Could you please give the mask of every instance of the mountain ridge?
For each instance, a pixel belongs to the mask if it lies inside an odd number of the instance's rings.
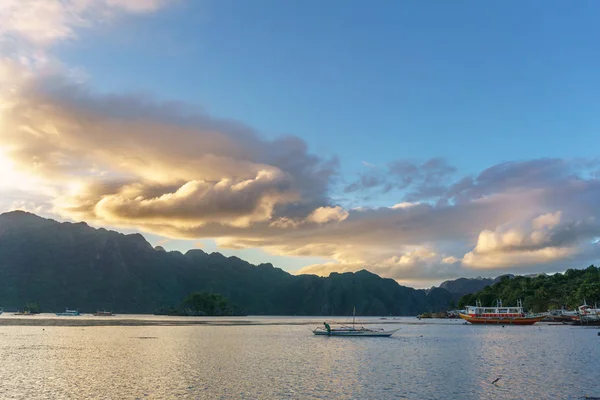
[[[502,277],[507,276],[513,279],[514,275],[510,274],[506,274],[493,278],[483,278],[485,277],[467,278],[462,277],[452,280],[448,280],[441,283],[438,287],[448,290],[452,295],[454,300],[457,301],[462,297],[469,294],[483,290],[486,287],[494,284],[500,281]]]
[[[227,297],[239,305],[249,314],[294,315],[348,315],[355,305],[359,315],[415,315],[423,312],[447,309],[452,300],[452,294],[441,287],[429,292],[402,286],[392,279],[380,277],[366,270],[350,273],[332,273],[328,278],[311,275],[292,275],[268,263],[253,265],[235,256],[227,257],[217,252],[207,253],[199,249],[191,249],[184,253],[154,248],[140,233],[126,234],[102,228],[93,228],[86,223],[59,222],[22,211],[14,211],[0,215],[0,306],[17,308],[28,302],[38,303],[43,311],[57,311],[67,307],[78,307],[83,310],[110,309],[117,312],[151,312],[160,307],[177,305],[189,294],[198,291],[217,293]]]

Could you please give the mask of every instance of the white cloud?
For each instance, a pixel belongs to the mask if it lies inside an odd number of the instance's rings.
[[[452,256],[447,256],[449,257],[445,257],[442,259],[442,263],[447,264],[454,264],[459,262],[461,260],[456,257]]]
[[[302,272],[322,274],[365,269],[403,282],[437,280],[479,274],[481,269],[500,273],[508,270],[529,271],[541,268],[564,268],[568,263],[587,262],[598,254],[589,242],[598,236],[600,181],[591,174],[579,173],[588,167],[575,160],[543,159],[497,164],[476,175],[453,178],[457,170],[438,157],[422,162],[398,160],[378,169],[363,161],[369,170],[344,188],[343,192],[405,190],[405,194],[393,207],[346,209],[331,199],[331,186],[338,171],[337,162],[311,154],[302,140],[291,136],[268,141],[245,124],[213,117],[185,105],[160,102],[129,95],[99,95],[81,81],[81,74],[52,57],[53,44],[77,38],[77,33],[122,16],[154,12],[168,2],[133,0],[6,0],[0,3],[0,122],[0,189],[4,190],[0,206],[44,210],[51,206],[62,216],[157,233],[167,237],[190,238],[215,238],[219,246],[238,249],[261,248],[276,255],[321,257],[331,261],[303,268]]]
[[[344,220],[348,217],[349,213],[340,206],[333,207],[320,207],[314,210],[307,218],[308,222],[313,222],[318,224],[322,224],[332,222],[339,222]]]
[[[578,254],[578,242],[592,237],[600,228],[594,224],[592,219],[569,221],[561,221],[562,211],[548,213],[532,218],[529,224],[518,224],[498,226],[494,231],[484,229],[479,235],[475,248],[464,256],[463,263],[467,266],[479,268],[519,267],[544,263],[553,263],[573,256]]]
[[[100,21],[115,17],[120,13],[143,13],[154,12],[169,2],[157,0],[3,0],[0,4],[0,39],[4,42],[18,42],[39,47],[46,47],[62,40],[76,38],[76,29],[87,28]]]
[[[398,203],[392,206],[392,209],[404,209],[412,207],[419,205],[419,203],[417,202],[401,202],[403,203]]]
[[[534,229],[539,230],[546,228],[551,228],[559,224],[561,220],[562,213],[560,211],[556,211],[558,212],[545,214],[533,219],[532,224]]]

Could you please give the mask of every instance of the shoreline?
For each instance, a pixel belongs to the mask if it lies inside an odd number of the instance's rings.
[[[53,326],[76,327],[113,326],[261,326],[322,325],[324,319],[331,321],[334,325],[343,324],[349,324],[352,322],[344,321],[333,321],[328,317],[313,317],[314,319],[295,321],[260,320],[244,319],[237,320],[224,317],[216,317],[212,319],[201,320],[195,319],[190,320],[180,319],[158,319],[126,318],[104,317],[95,318],[85,317],[51,317],[35,316],[2,318],[0,315],[0,326]],[[360,320],[356,321],[356,325],[386,325],[390,324],[403,325],[432,325],[432,324],[416,320],[416,318],[408,317],[403,320]],[[449,324],[456,325],[460,322],[438,322],[434,325]]]

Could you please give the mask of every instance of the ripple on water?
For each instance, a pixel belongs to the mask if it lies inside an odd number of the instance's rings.
[[[39,327],[0,326],[0,379],[0,398],[101,398],[114,399],[157,398],[273,398],[352,399],[356,398],[467,399],[580,398],[584,396],[600,396],[600,391],[595,372],[600,366],[600,345],[596,330],[557,326],[509,327],[424,324],[405,326],[391,338],[343,338],[314,336],[304,325],[243,326],[141,326],[89,327],[84,330],[68,327],[53,327],[40,335]]]

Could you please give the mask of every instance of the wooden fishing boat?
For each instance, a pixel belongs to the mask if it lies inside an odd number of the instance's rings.
[[[95,316],[115,316],[115,314],[110,311],[109,311],[103,310],[105,311],[98,311],[92,314]]]
[[[531,325],[544,319],[547,315],[528,315],[523,311],[522,302],[519,300],[516,307],[503,307],[501,300],[497,300],[497,307],[482,307],[480,301],[477,302],[476,306],[467,306],[465,313],[459,313],[459,316],[466,321],[472,324],[487,324],[510,325]]]
[[[324,322],[324,327],[318,327],[312,331],[315,335],[330,336],[359,337],[391,337],[398,329],[386,331],[382,329],[371,329],[363,327],[362,326],[357,328],[355,325],[355,307],[353,313],[353,319],[352,326],[348,326],[344,325],[338,328],[331,328],[327,322]]]
[[[56,312],[56,316],[79,316],[81,315],[78,310],[74,310],[66,309],[65,312],[57,313]]]

